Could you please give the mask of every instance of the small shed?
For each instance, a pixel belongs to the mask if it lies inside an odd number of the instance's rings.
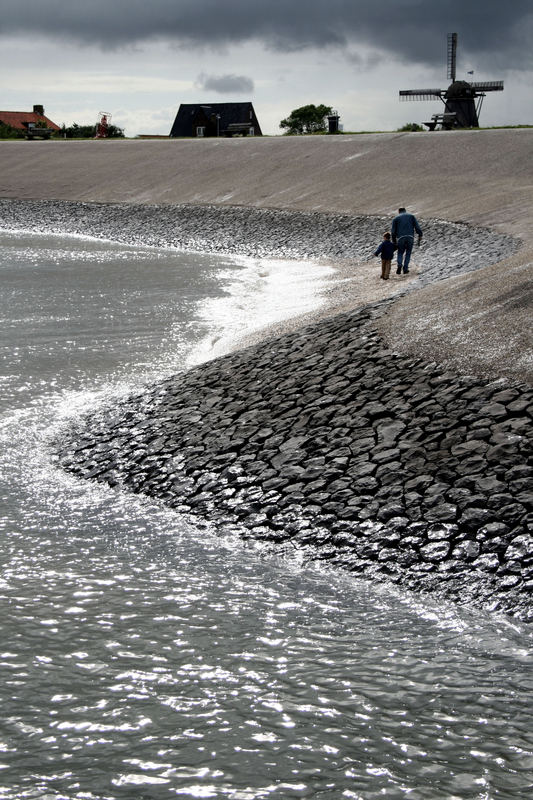
[[[189,138],[202,137],[261,136],[262,132],[252,102],[238,102],[234,103],[181,104],[170,133],[170,138],[184,137]]]
[[[0,123],[7,127],[24,134],[28,138],[34,138],[32,136],[45,135],[49,136],[60,131],[60,127],[46,116],[42,105],[34,105],[32,112],[6,111],[0,111]]]

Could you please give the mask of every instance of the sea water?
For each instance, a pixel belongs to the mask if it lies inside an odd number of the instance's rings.
[[[160,504],[65,475],[51,460],[48,442],[72,418],[154,380],[227,351],[252,330],[319,307],[328,270],[317,265],[247,260],[121,246],[88,240],[11,233],[0,239],[0,476],[0,799],[109,800],[117,798],[310,798],[523,799],[533,797],[532,630],[519,623],[370,584],[340,571],[303,564],[296,557],[215,532],[200,521],[186,520]]]

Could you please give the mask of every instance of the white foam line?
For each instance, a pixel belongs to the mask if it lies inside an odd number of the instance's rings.
[[[226,287],[227,295],[207,301],[201,309],[202,316],[209,326],[211,332],[191,352],[186,363],[192,366],[222,355],[232,350],[239,341],[257,331],[306,313],[315,311],[325,304],[323,293],[327,278],[335,272],[334,268],[309,261],[270,260],[236,257],[235,261],[243,267],[239,272],[221,273],[221,277],[229,277],[233,279]]]

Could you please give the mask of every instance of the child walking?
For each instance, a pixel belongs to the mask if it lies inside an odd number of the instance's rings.
[[[381,278],[385,280],[389,279],[392,259],[397,248],[397,245],[392,243],[391,239],[391,235],[389,232],[385,232],[383,236],[383,240],[373,255],[377,256],[381,255],[381,261],[382,267]]]

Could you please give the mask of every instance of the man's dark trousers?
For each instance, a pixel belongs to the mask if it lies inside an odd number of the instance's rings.
[[[404,273],[408,272],[409,265],[414,242],[414,237],[404,236],[398,240],[397,261],[397,272],[401,271],[403,264],[403,271]]]

